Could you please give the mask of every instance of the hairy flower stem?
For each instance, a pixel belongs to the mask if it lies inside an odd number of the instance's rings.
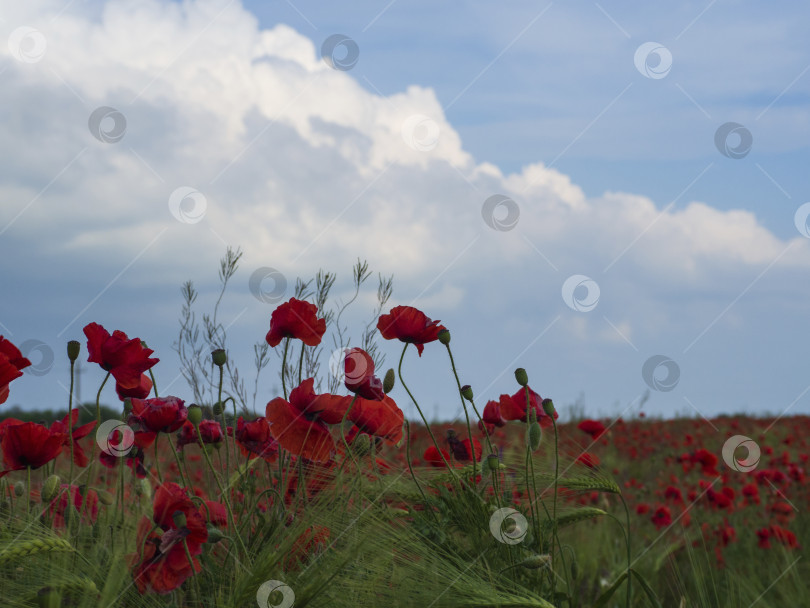
[[[159,463],[158,451],[158,447],[160,435],[160,432],[158,432],[156,438],[155,437],[154,452],[155,464],[157,472],[158,478],[161,484],[163,483],[163,479]]]
[[[84,490],[82,493],[82,504],[86,504],[88,494],[90,487],[90,480],[94,480],[94,470],[96,462],[96,448],[97,442],[92,442],[92,449],[88,471],[88,483],[84,484]],[[102,390],[110,376],[110,372],[107,373],[97,393],[96,402],[96,430],[98,430],[101,421],[100,406],[100,397]],[[71,436],[70,441],[72,446],[72,438]],[[79,524],[81,526],[81,519]],[[71,458],[71,464],[73,461]]]
[[[453,373],[456,380],[462,405],[465,415],[470,445],[470,453],[473,463],[473,474],[472,478],[473,482],[473,486],[475,486],[475,481],[477,476],[476,471],[476,463],[477,457],[475,450],[468,411],[466,407],[465,399],[461,393],[461,386],[450,347],[449,343],[445,345],[449,356]]]
[[[153,372],[151,368],[150,367],[149,372],[153,385],[153,390],[155,398],[159,398],[159,394],[158,393],[156,380]]]
[[[441,449],[438,444],[427,420],[404,380],[402,376],[401,369],[405,353],[410,343],[405,343],[399,363],[398,370],[398,375],[401,383],[411,399],[420,415],[431,438],[440,456],[455,480],[459,483],[459,479],[455,471],[450,465],[444,456]]]
[[[225,443],[226,463],[226,472],[230,473],[230,453],[229,444],[227,436],[227,427],[225,413],[225,408],[222,402],[223,366],[218,366],[219,370],[218,397],[217,401],[220,405],[221,411],[221,430],[223,435],[223,439]]]
[[[75,362],[71,359],[70,364],[70,379],[69,402],[68,427],[68,433],[70,449],[70,465],[68,481],[68,487],[72,486],[73,477],[74,455],[74,447],[72,437],[72,407],[74,384],[74,366]]]
[[[289,344],[291,339],[292,338],[288,337],[285,339],[285,343],[282,360],[282,369],[281,376],[284,399],[287,400],[288,396],[286,385],[286,361],[288,352]]]
[[[550,416],[554,427],[555,443],[555,468],[554,483],[553,506],[553,521],[552,528],[553,538],[556,539],[557,544],[561,545],[558,536],[558,524],[556,515],[557,505],[558,484],[559,472],[559,456],[558,433],[558,429],[556,424],[556,420],[552,412]],[[554,563],[554,544],[552,541],[551,549],[552,563]]]
[[[359,471],[360,465],[352,451],[351,451],[345,436],[344,426],[345,422],[357,399],[357,394],[355,393],[342,419],[339,427],[342,441],[344,445],[347,454],[351,456],[353,462]],[[345,456],[344,461],[345,463]]]
[[[302,375],[303,363],[304,357],[305,345],[302,344],[298,367],[298,384],[300,385],[302,381]]]

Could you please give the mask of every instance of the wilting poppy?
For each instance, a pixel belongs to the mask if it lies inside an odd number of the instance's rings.
[[[91,323],[84,327],[84,332],[88,340],[87,345],[89,354],[88,361],[98,363],[103,369],[111,374],[122,389],[133,389],[140,386],[142,374],[160,361],[156,358],[149,358],[154,351],[143,346],[141,340],[137,338],[130,339],[123,331],[115,330],[112,335],[103,327],[96,323]]]
[[[398,339],[405,343],[414,343],[420,357],[424,349],[424,344],[437,340],[439,332],[447,328],[439,324],[438,320],[431,320],[424,313],[417,309],[409,306],[396,306],[387,314],[381,315],[378,320],[377,327],[384,339]]]
[[[275,347],[286,337],[299,339],[308,346],[318,346],[326,330],[326,323],[325,319],[317,317],[317,306],[311,303],[293,298],[287,302],[283,303],[274,310],[271,316],[270,329],[266,335],[266,341],[271,347]]]

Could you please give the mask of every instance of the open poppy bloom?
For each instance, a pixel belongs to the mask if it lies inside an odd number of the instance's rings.
[[[382,400],[385,395],[382,381],[375,374],[375,365],[372,358],[365,350],[358,348],[345,349],[344,368],[344,383],[347,389],[361,397],[377,401]]]
[[[328,394],[314,394],[314,378],[308,378],[290,392],[289,401],[279,397],[269,402],[266,407],[266,417],[270,425],[270,431],[282,447],[295,455],[318,462],[325,462],[330,460],[335,449],[334,441],[326,425],[340,423],[345,415],[352,398],[348,396],[339,396]]]
[[[136,338],[130,339],[123,331],[115,330],[112,335],[103,327],[96,323],[91,323],[84,327],[84,332],[88,340],[87,345],[89,354],[88,361],[97,363],[114,377],[118,385],[123,389],[134,389],[141,386],[141,375],[160,361],[156,358],[148,358],[154,351],[143,346],[141,340]]]
[[[134,582],[141,594],[151,591],[161,594],[169,593],[180,586],[188,578],[201,570],[200,563],[193,557],[202,553],[202,545],[209,538],[205,518],[183,488],[172,482],[165,482],[156,489],[153,504],[153,521],[160,528],[152,531],[152,523],[145,517],[139,522],[136,546],[139,552],[132,560]]]
[[[1,478],[11,471],[29,468],[36,469],[48,463],[60,454],[63,446],[68,439],[67,433],[52,431],[39,423],[14,421],[10,423],[6,422],[2,429],[2,449],[6,470],[0,472]]]
[[[506,420],[519,420],[526,423],[528,410],[524,386],[511,396],[507,395],[501,395],[499,404],[501,416]],[[535,410],[537,420],[543,428],[551,427],[553,423],[550,416],[546,414],[542,406],[542,399],[538,393],[526,386],[529,392],[529,400],[528,405]],[[557,419],[558,415],[555,409],[553,418]]]
[[[577,426],[578,429],[591,436],[592,440],[597,440],[606,432],[606,428],[603,423],[597,420],[585,419],[580,422]]]
[[[381,400],[373,400],[357,397],[348,417],[360,430],[376,437],[380,437],[394,444],[399,442],[402,438],[402,431],[405,415],[390,396],[385,395]]]
[[[16,346],[2,336],[0,336],[0,404],[4,403],[8,398],[9,394],[9,385],[11,381],[23,375],[21,370],[31,365],[31,361],[24,357]]]
[[[190,421],[186,420],[177,436],[177,447],[179,452],[185,445],[192,444],[198,445],[201,438],[203,444],[217,444],[221,442],[223,438],[221,427],[219,423],[213,420],[202,420],[199,424],[199,432],[195,431],[195,427]]]
[[[243,455],[249,459],[259,457],[270,463],[276,462],[278,454],[278,444],[270,432],[270,426],[266,418],[259,418],[253,421],[246,422],[242,417],[238,417],[235,439]],[[233,429],[229,427],[229,435],[232,434]]]
[[[141,399],[131,398],[132,411],[128,418],[128,424],[132,425],[139,424],[146,430],[156,433],[160,432],[169,433],[173,432],[180,428],[187,421],[187,409],[182,399],[171,396],[161,398]]]
[[[141,374],[140,382],[137,387],[129,388],[123,388],[119,382],[116,382],[116,392],[120,400],[123,401],[127,398],[133,398],[144,399],[148,397],[153,388],[153,384],[150,378],[145,374]]]
[[[320,344],[322,337],[326,330],[326,320],[317,318],[317,306],[311,303],[293,298],[282,304],[275,309],[271,316],[270,329],[266,335],[266,341],[271,347],[275,347],[285,338],[292,338],[299,339],[308,346],[316,346]]]
[[[78,422],[79,414],[79,410],[73,410],[71,420],[72,434],[73,456],[74,464],[79,467],[87,467],[89,460],[78,440],[87,436],[95,426],[96,422],[92,421],[79,427],[75,426]],[[71,438],[68,437],[69,426],[68,423],[68,414],[62,420],[53,422],[50,427],[51,431],[57,433],[64,433],[65,437],[64,447],[66,452],[70,455]]]
[[[403,342],[415,344],[420,357],[424,349],[424,344],[437,340],[439,332],[447,328],[439,324],[438,320],[431,320],[424,313],[417,309],[409,306],[397,306],[392,309],[389,314],[381,315],[378,320],[377,327],[384,339],[398,339]]]
[[[430,465],[436,467],[441,467],[445,466],[445,460],[449,462],[450,460],[450,454],[445,450],[441,448],[441,452],[433,445],[428,446],[423,453],[423,460]]]

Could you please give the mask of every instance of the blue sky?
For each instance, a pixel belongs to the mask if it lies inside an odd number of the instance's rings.
[[[5,2],[0,17],[0,100],[4,133],[0,169],[0,332],[16,343],[41,344],[46,360],[13,384],[9,404],[58,408],[65,403],[67,376],[63,345],[92,320],[146,340],[160,358],[157,381],[178,397],[190,398],[171,345],[177,333],[181,282],[192,278],[200,291],[200,313],[214,304],[218,260],[228,244],[244,249],[243,264],[222,307],[234,359],[248,371],[254,343],[265,335],[273,306],[254,297],[248,286],[251,275],[264,266],[279,269],[289,284],[322,268],[338,272],[337,297],[350,297],[350,268],[357,257],[368,258],[372,271],[394,276],[393,304],[413,304],[450,327],[462,381],[473,385],[479,404],[515,389],[511,371],[523,365],[534,388],[563,407],[581,398],[589,415],[631,415],[648,388],[647,415],[810,412],[807,314],[810,297],[810,230],[795,218],[810,197],[810,50],[804,42],[810,8],[796,1],[773,10],[754,2],[685,2],[665,7],[615,3],[510,3],[507,8],[484,3],[354,2],[349,7],[310,2],[210,2]],[[404,368],[428,413],[450,418],[460,413],[446,354],[435,344],[420,359],[410,352]],[[358,49],[352,69],[333,69],[321,56],[322,44],[339,33]],[[495,211],[518,210],[514,226],[482,214],[492,195],[512,200]],[[257,411],[275,395],[275,358],[260,383]],[[88,365],[83,396],[104,376]],[[373,285],[358,307],[357,324],[373,304]],[[384,343],[388,365],[399,356],[399,345]],[[729,135],[718,149],[715,134],[729,122]],[[412,416],[404,391],[394,395]]]

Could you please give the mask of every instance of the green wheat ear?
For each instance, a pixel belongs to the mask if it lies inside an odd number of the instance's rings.
[[[73,551],[73,546],[66,540],[58,538],[45,538],[21,542],[14,545],[7,545],[0,553],[0,564],[39,553]]]
[[[565,513],[557,515],[557,527],[559,528],[607,514],[604,510],[593,507],[580,507]],[[549,520],[545,520],[541,523],[541,527],[544,532],[550,531],[553,527],[553,521]]]

